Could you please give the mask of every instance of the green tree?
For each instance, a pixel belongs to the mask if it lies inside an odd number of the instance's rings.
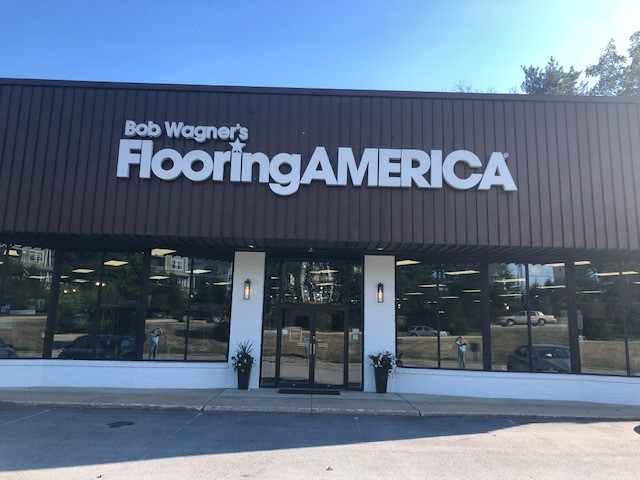
[[[640,96],[640,30],[630,37],[630,45],[626,56],[618,53],[614,41],[610,41],[601,55],[597,63],[586,68],[584,73],[587,79],[592,79],[592,87],[580,79],[581,71],[577,71],[571,66],[567,72],[552,56],[545,68],[522,66],[525,78],[521,86],[522,92],[530,94],[591,95],[616,96]]]
[[[521,86],[522,90],[528,94],[580,95],[585,93],[586,89],[584,82],[578,82],[582,71],[576,71],[572,65],[569,69],[569,71],[565,71],[552,56],[544,69],[532,66],[527,67],[521,66],[526,77]]]
[[[610,41],[605,50],[600,56],[597,64],[589,66],[585,71],[587,77],[596,79],[594,86],[587,92],[592,95],[617,96],[635,96],[640,95],[640,30],[630,37],[630,46],[628,50],[628,56],[621,55],[617,51],[614,41]]]

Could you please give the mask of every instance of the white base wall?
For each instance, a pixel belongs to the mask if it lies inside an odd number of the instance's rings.
[[[237,380],[228,363],[142,362],[98,361],[74,360],[16,360],[0,360],[0,387],[93,387],[118,388],[236,388]]]
[[[581,375],[523,373],[509,372],[494,372],[455,370],[417,369],[398,368],[393,376],[389,380],[388,391],[394,392],[485,398],[573,401],[628,405],[640,405],[640,378]]]
[[[416,369],[398,368],[389,380],[388,391],[397,393],[442,395],[484,398],[575,401],[628,405],[640,405],[640,378],[575,375]],[[0,387],[74,387],[198,389],[223,388],[236,388],[238,382],[228,363],[140,362],[50,360],[19,360],[0,360]],[[252,371],[252,388],[257,388],[257,384],[253,386],[254,375]],[[364,372],[371,371],[373,367],[367,366]],[[256,381],[259,369],[254,368]]]

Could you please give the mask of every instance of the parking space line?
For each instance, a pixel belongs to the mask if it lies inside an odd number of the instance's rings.
[[[52,411],[48,409],[43,411],[30,415],[4,423],[5,424],[0,424],[0,428],[11,424],[15,423],[46,413]]]

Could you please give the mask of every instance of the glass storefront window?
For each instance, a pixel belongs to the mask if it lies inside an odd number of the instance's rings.
[[[275,307],[266,307],[263,322],[263,332],[261,362],[261,377],[263,386],[275,386],[276,374],[276,359],[278,338],[277,340],[279,320],[279,309]]]
[[[42,358],[45,331],[54,257],[53,252],[48,249],[19,245],[3,245],[0,250],[0,358]]]
[[[281,301],[281,278],[282,270],[280,262],[267,262],[266,268],[265,289],[265,306],[274,305],[272,306],[279,305]]]
[[[441,368],[461,368],[483,370],[482,331],[480,312],[480,297],[479,264],[448,264],[442,266],[442,288],[438,290],[440,294],[441,354]]]
[[[627,375],[623,317],[621,281],[631,287],[634,281],[640,281],[640,270],[621,270],[620,262],[595,262],[584,265],[576,266],[576,290],[582,373],[614,375]]]
[[[52,358],[71,359],[100,359],[102,349],[97,346],[98,311],[100,286],[103,282],[101,273],[102,261],[102,252],[65,252],[61,272],[55,334],[54,333]]]
[[[174,250],[156,248],[151,251],[149,286],[149,293],[147,303],[147,314],[145,324],[145,342],[143,359],[154,360],[184,360],[185,354],[185,348],[187,309],[189,294],[189,258],[177,255]]]
[[[53,340],[53,358],[83,360],[136,360],[136,338],[143,253],[99,252],[66,252],[63,259],[55,332]]]
[[[627,299],[626,312],[626,326],[629,354],[629,373],[633,376],[640,376],[640,275],[634,274],[628,274],[621,277],[623,284],[623,297]],[[628,261],[623,263],[622,272],[640,272],[640,261]]]
[[[187,360],[226,360],[228,349],[232,284],[232,273],[231,262],[198,258],[193,260],[192,280],[193,286],[189,308]]]
[[[397,353],[403,366],[412,367],[438,367],[438,328],[440,312],[439,297],[439,290],[442,286],[437,266],[401,260],[396,263],[396,311]]]
[[[129,253],[107,252],[104,255],[101,291],[100,314],[97,329],[98,341],[114,351],[109,354],[110,358],[120,360],[136,360],[136,338],[138,318],[138,307],[140,299],[140,288],[142,272],[143,253]]]
[[[352,308],[349,310],[348,339],[348,387],[354,389],[362,389],[362,384],[363,338],[363,333],[362,308]]]
[[[328,304],[339,305],[344,303],[344,283],[345,272],[344,265],[338,265],[330,261],[285,261],[282,265],[282,277],[280,281],[283,303]]]
[[[489,264],[489,285],[491,328],[492,370],[525,370],[522,361],[515,363],[516,358],[521,359],[523,353],[528,352],[528,342],[527,321],[525,297],[525,266],[521,264]],[[526,371],[530,370],[526,364]]]
[[[479,279],[479,265],[474,263],[433,265],[420,263],[414,260],[398,260],[396,268],[396,310],[397,352],[404,367],[429,367],[482,369],[482,332],[479,311],[480,294]]]
[[[534,264],[528,266],[529,274],[529,293],[532,329],[533,359],[533,371],[549,373],[571,373],[567,308],[566,277],[564,263],[552,263],[550,264]]]
[[[156,248],[151,251],[150,284],[145,332],[146,338],[143,358],[151,360],[179,360],[226,361],[228,353],[228,347],[232,284],[232,262],[224,260],[200,258],[193,258],[171,249]]]
[[[364,281],[363,266],[360,264],[350,264],[348,271],[349,293],[349,305],[354,306],[362,306],[362,286]]]

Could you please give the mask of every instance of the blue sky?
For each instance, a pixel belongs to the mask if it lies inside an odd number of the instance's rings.
[[[257,1],[185,0],[175,1],[68,0],[64,1],[4,1],[0,21],[0,77],[199,84],[433,91],[449,91],[460,80],[483,91],[509,92],[523,81],[521,65],[544,66],[551,55],[566,67],[573,65],[579,70],[596,61],[610,39],[615,39],[620,51],[626,52],[629,36],[640,29],[640,0],[556,0],[346,1]]]

